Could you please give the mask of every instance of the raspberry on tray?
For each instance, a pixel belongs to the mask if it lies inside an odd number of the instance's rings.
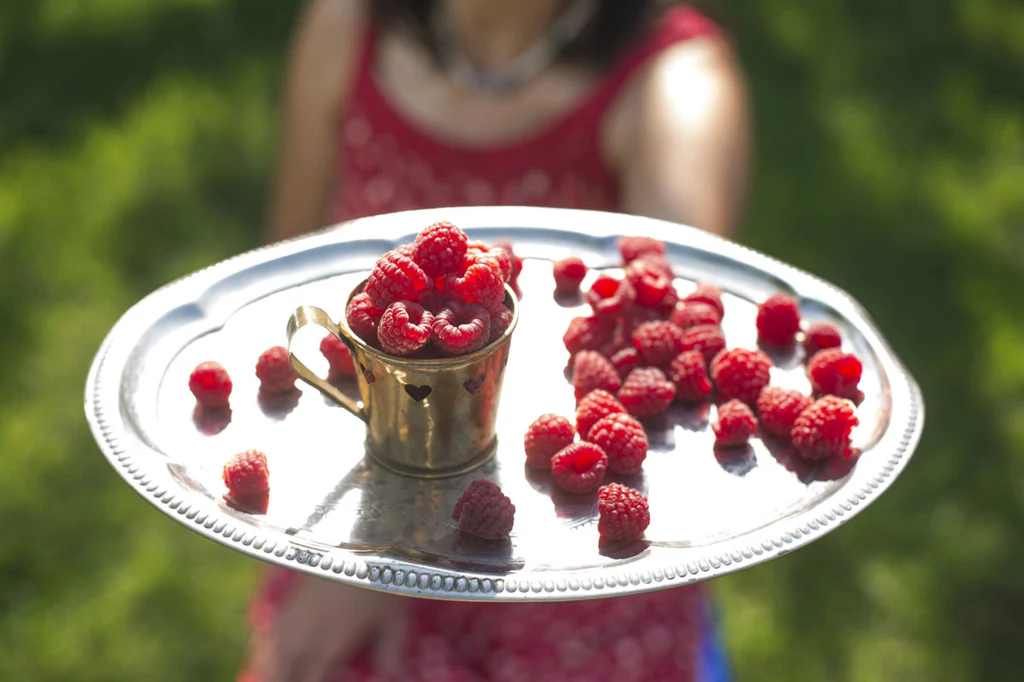
[[[355,362],[347,346],[337,337],[332,333],[328,333],[322,338],[319,348],[329,364],[329,380],[335,380],[342,377],[355,376]]]
[[[757,421],[751,409],[740,400],[732,399],[719,406],[717,420],[712,425],[712,429],[716,437],[716,445],[730,447],[744,445],[755,432],[757,427]]]
[[[805,358],[810,359],[820,350],[841,346],[842,340],[840,332],[836,326],[827,322],[820,322],[809,325],[805,332],[804,337],[803,346]]]
[[[628,279],[617,279],[605,274],[598,276],[585,296],[587,302],[592,308],[596,316],[603,318],[613,318],[627,312],[634,304],[636,296],[636,291]]]
[[[207,409],[220,409],[228,406],[233,384],[225,368],[219,363],[212,361],[206,361],[197,365],[191,373],[189,379],[189,388],[200,405]]]
[[[451,356],[466,354],[481,349],[487,344],[490,337],[490,315],[482,306],[472,303],[463,303],[451,301],[434,316],[432,328],[432,341],[442,354]]]
[[[793,344],[796,336],[800,329],[800,314],[798,305],[795,299],[788,295],[779,293],[771,296],[759,305],[756,320],[756,325],[759,340],[768,346],[785,347]]]
[[[627,377],[618,393],[618,399],[630,414],[640,418],[651,417],[664,413],[674,400],[675,394],[675,386],[659,368],[639,368],[631,372]]]
[[[524,446],[527,464],[535,469],[550,470],[552,457],[558,452],[574,442],[576,434],[574,427],[567,418],[553,414],[544,414],[537,418],[528,428],[524,438]]]
[[[812,459],[821,459],[844,456],[849,450],[851,431],[859,423],[853,403],[848,400],[834,396],[824,396],[805,409],[797,418],[791,433],[793,445],[803,456]]]
[[[621,238],[617,241],[616,246],[622,256],[623,264],[627,264],[636,259],[646,255],[663,256],[666,251],[666,246],[664,242],[647,236],[626,236]]]
[[[280,394],[289,393],[295,390],[295,382],[297,378],[289,363],[289,352],[284,346],[275,346],[265,351],[259,356],[255,370],[256,375],[260,381],[260,391],[269,394]]]
[[[838,346],[817,352],[810,360],[807,365],[807,374],[815,394],[830,394],[845,398],[855,399],[859,393],[858,385],[861,378],[863,369],[862,364],[856,356],[843,352]]]
[[[393,356],[404,356],[413,354],[427,344],[432,335],[433,315],[420,304],[407,301],[396,301],[385,310],[378,325],[378,339],[383,350]]]
[[[724,351],[715,357],[710,366],[711,376],[720,398],[724,400],[736,398],[751,406],[755,405],[762,389],[769,384],[771,361],[762,351],[737,348]]]
[[[595,390],[585,396],[578,402],[576,410],[576,429],[581,439],[586,440],[592,427],[601,419],[610,414],[625,413],[626,409],[613,394],[603,390]]]
[[[555,291],[557,295],[571,295],[579,292],[581,282],[584,280],[588,271],[587,267],[579,257],[568,257],[553,262],[552,266],[555,283]]]
[[[691,327],[683,331],[681,352],[694,350],[699,351],[702,355],[706,364],[710,365],[715,356],[726,348],[726,340],[720,327],[716,324],[704,324]]]
[[[609,360],[596,351],[586,350],[577,353],[573,360],[573,376],[572,381],[575,391],[575,397],[577,401],[581,399],[593,390],[600,389],[613,393],[619,390],[622,380]]]
[[[596,489],[604,479],[608,461],[606,453],[597,445],[587,442],[578,442],[570,445],[558,452],[551,460],[552,477],[558,486],[569,493],[585,493]]]
[[[259,450],[251,449],[235,455],[222,468],[222,479],[228,491],[224,498],[230,505],[245,511],[265,513],[267,506],[269,487],[269,474],[266,455]]]
[[[496,484],[486,479],[478,479],[471,482],[454,505],[452,517],[457,523],[461,532],[487,540],[500,540],[508,537],[514,525],[515,506]]]
[[[641,324],[632,334],[632,341],[634,346],[644,360],[647,365],[659,367],[667,366],[683,349],[684,341],[684,332],[669,321],[652,321]]]
[[[617,483],[612,483],[599,489],[598,498],[598,532],[605,539],[611,541],[637,540],[641,538],[648,527],[650,522],[649,504],[646,496],[634,489]]]
[[[683,330],[700,325],[718,325],[721,321],[721,316],[716,308],[707,303],[696,301],[680,301],[675,306],[668,320]]]
[[[597,350],[610,341],[614,331],[614,326],[608,321],[595,316],[584,317],[580,316],[571,320],[562,338],[565,347],[571,357],[582,350]]]
[[[633,347],[628,347],[617,351],[611,355],[610,361],[621,379],[625,379],[632,370],[642,366],[642,359],[638,351]]]
[[[767,386],[761,391],[756,404],[761,426],[769,433],[779,437],[788,439],[797,418],[804,410],[812,404],[812,399],[796,390],[779,387]]]
[[[676,400],[691,403],[700,403],[708,400],[712,391],[712,384],[709,378],[704,357],[698,350],[691,350],[680,353],[670,364],[668,368],[668,376],[674,383],[676,387]]]
[[[647,456],[648,440],[643,427],[635,418],[627,414],[618,413],[608,415],[597,422],[589,431],[588,440],[603,449],[608,458],[608,469],[615,473],[627,475],[638,472]]]
[[[696,302],[701,302],[709,305],[716,309],[719,315],[719,321],[724,317],[724,306],[722,300],[722,291],[718,288],[712,285],[702,283],[698,283],[694,291],[682,298],[683,303]]]
[[[667,263],[661,262],[645,257],[635,259],[629,263],[625,270],[625,275],[636,291],[636,300],[638,305],[652,307],[659,307],[665,305],[675,305],[678,298],[674,288],[674,275]]]

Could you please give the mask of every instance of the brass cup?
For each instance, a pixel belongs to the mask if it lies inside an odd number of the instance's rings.
[[[299,378],[316,388],[366,423],[366,447],[369,454],[384,467],[401,474],[424,478],[436,478],[461,474],[487,462],[494,453],[497,441],[495,426],[501,388],[512,336],[518,321],[518,300],[507,285],[505,303],[513,313],[512,323],[501,337],[478,351],[450,358],[425,360],[394,357],[370,346],[352,331],[343,315],[336,324],[323,309],[312,306],[299,306],[292,315],[287,326],[290,364]],[[350,349],[357,368],[356,376],[361,402],[357,403],[326,380],[316,375],[291,352],[291,341],[296,331],[309,324],[315,324],[331,332]],[[364,288],[365,280],[350,293],[350,299]]]

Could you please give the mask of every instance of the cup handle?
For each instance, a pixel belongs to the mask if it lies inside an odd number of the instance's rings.
[[[289,361],[293,370],[300,379],[316,388],[339,404],[348,411],[363,421],[367,420],[365,412],[361,406],[330,383],[313,372],[291,351],[291,342],[294,335],[298,330],[310,324],[318,325],[330,332],[352,350],[352,344],[346,337],[325,311],[318,307],[303,305],[296,309],[288,321],[286,333],[288,341]]]

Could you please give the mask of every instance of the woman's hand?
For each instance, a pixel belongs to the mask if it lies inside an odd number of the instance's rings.
[[[386,676],[398,676],[403,651],[408,600],[401,597],[339,584],[316,578],[303,576],[268,627],[254,634],[251,656],[252,668],[261,682],[322,682],[327,679],[332,665],[351,659],[364,646],[370,647],[373,661],[377,669]]]

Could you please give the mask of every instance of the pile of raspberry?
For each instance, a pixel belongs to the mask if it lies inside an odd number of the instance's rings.
[[[448,222],[438,222],[425,227],[411,243],[404,244],[380,257],[370,273],[362,291],[351,298],[346,309],[346,319],[353,332],[369,344],[393,356],[429,359],[462,355],[479,350],[502,336],[511,324],[512,312],[506,304],[506,283],[515,292],[522,263],[508,244],[492,245],[469,239],[460,228]]]

